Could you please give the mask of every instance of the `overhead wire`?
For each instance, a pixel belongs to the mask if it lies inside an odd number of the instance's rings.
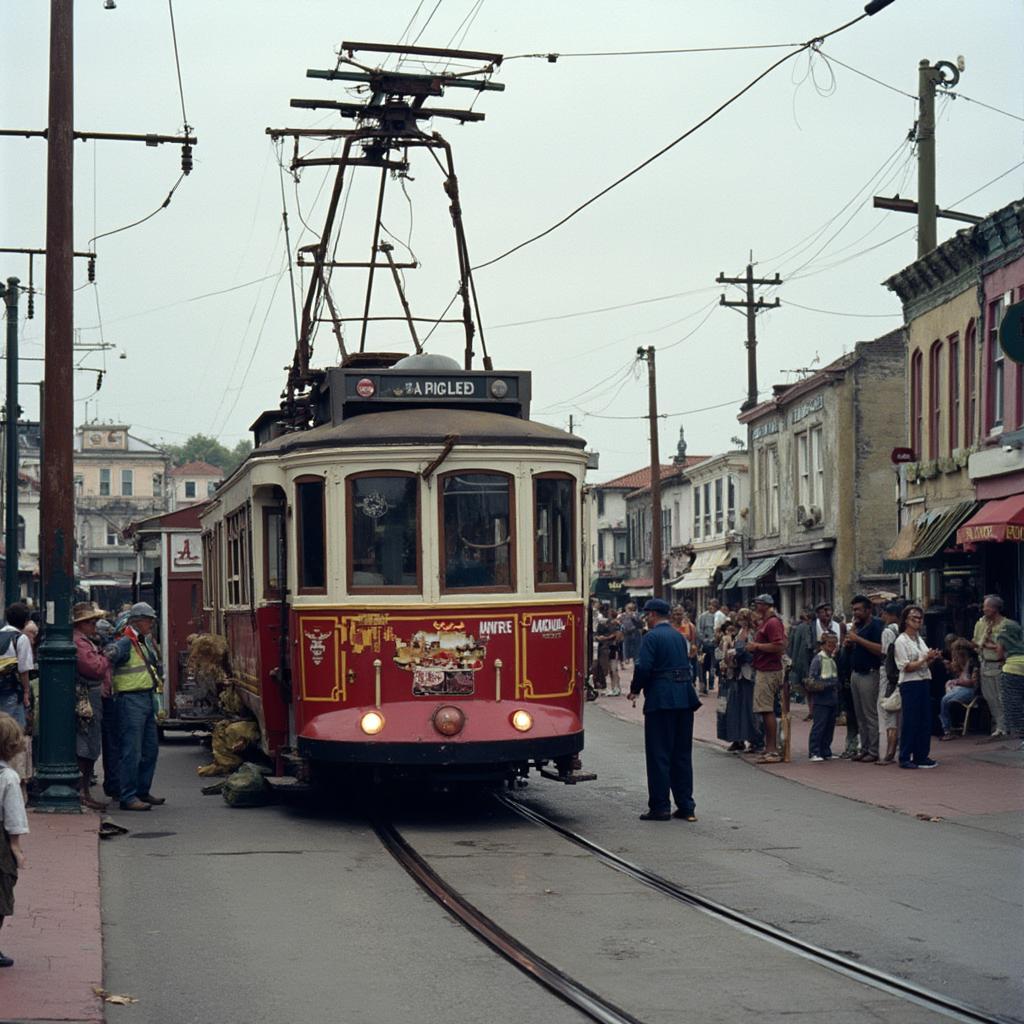
[[[821,314],[845,317],[864,318],[890,318],[902,316],[897,310],[891,313],[878,314],[847,312],[824,309],[803,305],[788,299],[785,304],[787,307],[791,306],[796,308]]]
[[[188,135],[190,127],[187,116],[182,80],[179,52],[173,8],[173,0],[168,0],[168,6],[172,37],[173,49],[183,124],[184,134]]]
[[[552,233],[588,207],[667,153],[712,120],[738,100],[777,68],[801,53],[870,16],[865,12],[829,32],[807,41],[774,62],[738,91],[689,129],[575,208],[566,215],[544,230],[490,259],[472,268],[476,270],[491,266]]]
[[[562,58],[595,57],[645,56],[688,54],[787,48],[802,46],[798,41],[788,43],[754,44],[742,44],[721,46],[612,51],[523,53],[504,57],[503,62],[520,59],[543,59],[553,63]]]

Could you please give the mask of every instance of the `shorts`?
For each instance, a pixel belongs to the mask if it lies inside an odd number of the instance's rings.
[[[782,689],[784,673],[782,669],[775,671],[756,670],[753,700],[753,713],[770,713],[774,711],[776,697]]]

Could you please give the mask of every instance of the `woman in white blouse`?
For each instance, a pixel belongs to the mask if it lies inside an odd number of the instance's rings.
[[[931,739],[930,664],[942,655],[940,651],[929,648],[920,635],[924,617],[922,607],[910,605],[903,609],[900,625],[901,632],[894,642],[894,656],[899,672],[899,689],[902,707],[899,749],[899,764],[902,769],[934,768],[938,763],[929,756]]]

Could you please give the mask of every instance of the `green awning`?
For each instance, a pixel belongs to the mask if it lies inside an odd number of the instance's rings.
[[[780,560],[780,556],[770,556],[770,557],[758,559],[746,565],[724,585],[723,589],[730,589],[748,587],[756,587],[758,581],[772,572],[775,567]]]
[[[913,546],[907,555],[897,550],[900,546],[899,541],[890,552],[890,557],[883,560],[883,572],[914,571],[920,567],[920,563],[935,557],[949,544],[956,530],[978,510],[979,502],[967,500],[945,508],[929,510],[920,516],[913,524]],[[910,533],[907,526],[901,532],[901,539]]]

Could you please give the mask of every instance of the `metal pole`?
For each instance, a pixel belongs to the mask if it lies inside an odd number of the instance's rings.
[[[6,447],[5,482],[5,605],[13,604],[21,598],[18,577],[19,556],[18,543],[18,437],[17,425],[20,411],[18,400],[18,308],[19,278],[9,276],[5,290],[0,286],[5,301],[7,322],[6,343],[7,376],[6,385],[6,422],[5,443]]]
[[[662,543],[660,463],[655,362],[655,350],[652,345],[645,350],[649,376],[649,403],[652,521],[652,593],[655,598],[662,598],[662,564],[663,558]]]
[[[42,418],[45,441],[41,487],[41,533],[42,579],[45,625],[40,652],[40,762],[37,772],[41,790],[37,806],[41,811],[80,812],[76,756],[74,702],[76,655],[71,633],[70,614],[73,585],[74,524],[73,435],[73,0],[51,0],[47,182],[45,359],[47,384],[43,397]]]
[[[919,115],[916,135],[918,150],[918,259],[934,250],[937,243],[936,193],[935,134],[935,87],[938,75],[927,59],[919,62]]]

